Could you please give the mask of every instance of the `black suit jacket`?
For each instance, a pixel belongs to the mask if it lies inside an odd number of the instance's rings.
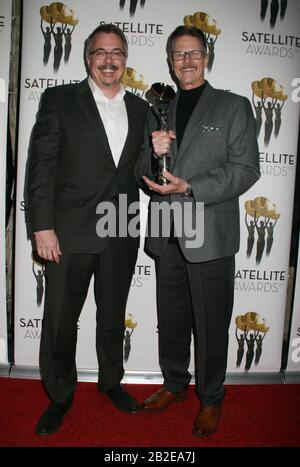
[[[36,123],[32,133],[28,164],[27,189],[28,217],[32,231],[54,229],[58,236],[62,252],[96,253],[105,250],[107,238],[99,238],[96,232],[96,225],[100,216],[96,212],[97,204],[108,200],[118,206],[119,194],[127,194],[127,204],[139,200],[139,189],[134,177],[134,168],[143,138],[148,103],[128,92],[124,96],[128,117],[128,134],[118,166],[115,166],[103,124],[87,80],[77,84],[64,85],[46,89],[43,96]],[[139,245],[139,238],[114,238],[113,245],[117,248],[137,249]]]

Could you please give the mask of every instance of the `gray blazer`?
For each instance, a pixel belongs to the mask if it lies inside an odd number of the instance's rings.
[[[207,83],[202,95],[193,112],[187,126],[179,150],[174,140],[170,153],[172,174],[185,179],[192,185],[193,196],[190,198],[180,194],[162,197],[153,191],[148,208],[149,215],[145,247],[152,255],[161,256],[168,241],[168,236],[162,230],[163,221],[166,220],[166,213],[163,209],[158,230],[156,223],[159,216],[154,216],[162,202],[168,203],[177,202],[183,213],[183,228],[180,234],[180,220],[174,223],[174,229],[184,256],[189,262],[203,262],[235,254],[239,248],[240,232],[239,209],[239,196],[248,190],[260,177],[258,144],[256,137],[255,122],[250,103],[247,98],[221,90],[216,90]],[[149,136],[158,126],[152,111],[149,109],[144,144],[135,168],[136,178],[143,188],[143,174],[154,179],[152,147]],[[203,227],[204,241],[201,247],[195,242],[186,242],[192,239],[186,230],[195,225],[198,233]],[[179,92],[170,104],[169,115],[169,128],[175,131],[177,106]],[[196,219],[196,202],[204,202],[204,217],[201,221],[201,216]],[[189,203],[188,208],[184,203]]]

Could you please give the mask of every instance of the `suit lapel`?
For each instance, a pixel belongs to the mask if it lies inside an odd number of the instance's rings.
[[[129,94],[126,90],[126,93],[124,97],[126,108],[128,120],[128,130],[127,135],[121,155],[118,163],[118,167],[122,165],[126,162],[126,157],[130,155],[130,151],[128,149],[130,146],[131,142],[134,137],[134,131],[131,130],[134,128],[134,118],[135,120],[134,111],[134,105],[131,100]]]
[[[211,100],[214,96],[214,91],[212,87],[207,83],[202,95],[197,103],[191,116],[186,126],[185,130],[180,147],[177,158],[182,157],[189,144],[193,141],[193,136],[196,131],[200,131],[201,126],[205,123],[206,115],[210,110]],[[176,109],[179,111],[181,109]]]
[[[176,93],[176,96],[171,100],[169,110],[168,116],[169,120],[169,129],[175,131],[176,133],[176,111],[178,102],[179,94],[180,93]],[[178,154],[177,142],[174,139],[171,146],[171,150],[169,154],[171,161],[170,160],[171,165],[170,167],[171,173]]]
[[[89,86],[87,79],[80,83],[77,89],[76,98],[76,102],[81,111],[82,112],[97,136],[99,143],[102,147],[107,155],[111,158],[112,163],[115,165],[114,162],[107,137],[103,123],[100,117],[98,109],[95,101]]]

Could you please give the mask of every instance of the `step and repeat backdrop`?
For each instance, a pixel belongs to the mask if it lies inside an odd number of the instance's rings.
[[[152,83],[159,81],[175,86],[170,77],[166,60],[165,45],[170,32],[179,24],[194,25],[203,30],[207,37],[210,54],[206,78],[215,87],[224,89],[249,97],[256,120],[262,178],[240,200],[241,226],[241,244],[236,263],[235,300],[230,333],[228,372],[244,375],[254,372],[280,372],[282,341],[287,285],[299,118],[300,82],[300,3],[296,0],[283,1],[237,0],[186,0],[182,3],[169,0],[118,1],[90,0],[86,2],[71,0],[66,4],[41,0],[25,0],[24,5],[21,90],[19,134],[19,156],[17,202],[15,301],[15,369],[38,367],[38,352],[41,329],[44,293],[44,267],[32,257],[31,244],[27,239],[24,213],[25,207],[23,189],[30,134],[34,123],[41,95],[47,87],[80,81],[86,77],[82,56],[84,41],[91,31],[101,23],[114,23],[124,31],[129,43],[129,57],[123,83],[128,90],[143,97]],[[154,264],[141,247],[132,283],[127,308],[124,338],[124,363],[128,380],[147,382],[161,376],[158,363]],[[96,372],[97,366],[95,347],[95,306],[91,290],[78,323],[77,367],[79,371]],[[145,206],[148,200],[142,194],[142,202]]]
[[[5,201],[6,191],[6,154],[8,102],[9,71],[10,57],[11,25],[11,13],[12,5],[11,0],[0,0],[0,92],[0,364],[4,369],[8,366],[7,343],[7,322],[6,299],[5,251],[5,218],[6,206]]]

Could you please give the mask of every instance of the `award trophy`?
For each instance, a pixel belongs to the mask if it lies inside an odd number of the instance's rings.
[[[151,87],[151,91],[153,98],[153,107],[157,116],[159,120],[160,125],[160,129],[168,131],[168,119],[169,103],[171,99],[175,96],[175,92],[172,87],[163,83],[154,83]],[[170,167],[170,158],[167,153],[157,158],[158,169],[156,179],[156,183],[163,186],[168,184],[169,182],[163,175],[163,171],[169,171]]]

